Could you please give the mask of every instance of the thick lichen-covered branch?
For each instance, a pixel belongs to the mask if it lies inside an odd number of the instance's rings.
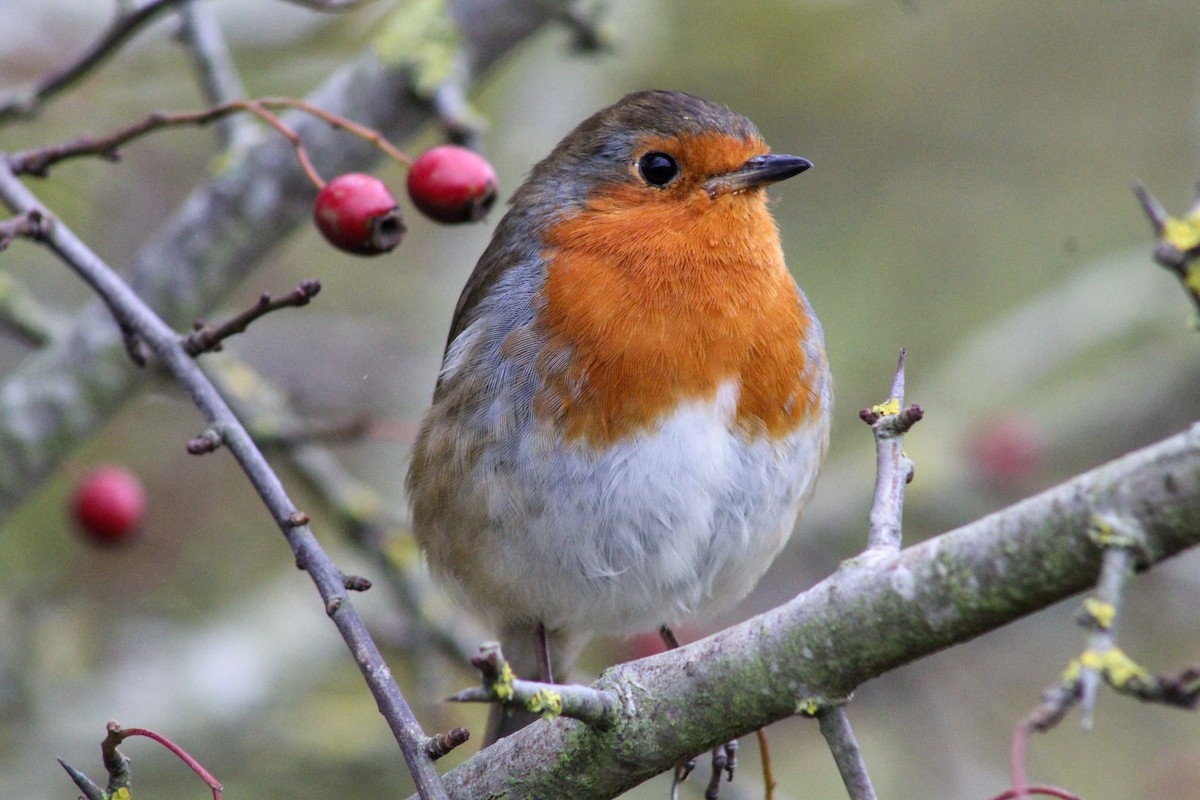
[[[1103,556],[1090,537],[1094,512],[1102,509],[1136,522],[1147,535],[1141,569],[1200,543],[1200,427],[1196,427],[959,529],[891,555],[858,559],[785,605],[692,645],[608,670],[593,686],[616,694],[626,711],[606,730],[565,719],[533,725],[502,740],[444,776],[452,796],[608,798],[704,750],[801,710],[831,705],[871,678],[954,644],[960,643],[1094,586]]]

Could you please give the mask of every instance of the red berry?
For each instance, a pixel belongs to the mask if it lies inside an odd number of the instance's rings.
[[[375,255],[390,251],[400,243],[406,230],[395,199],[385,184],[373,176],[360,173],[348,173],[336,177],[323,187],[317,196],[314,207],[314,222],[327,240],[340,249],[358,255]]]
[[[72,503],[75,519],[88,538],[95,543],[110,545],[127,543],[138,531],[145,513],[145,495],[141,484],[137,477],[123,468],[110,466],[98,469],[88,474],[76,488]]]
[[[433,220],[444,223],[457,223],[478,221],[486,215],[494,203],[498,192],[497,178],[494,169],[482,156],[468,149],[453,145],[442,145],[425,152],[412,164],[407,177],[407,190],[417,208]]]

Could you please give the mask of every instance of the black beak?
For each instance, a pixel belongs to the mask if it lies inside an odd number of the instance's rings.
[[[718,196],[742,191],[781,181],[794,176],[813,166],[811,162],[802,157],[778,154],[766,154],[752,157],[736,170],[709,179],[702,186],[714,201]]]

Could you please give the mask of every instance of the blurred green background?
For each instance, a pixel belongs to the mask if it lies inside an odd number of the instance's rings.
[[[1182,291],[1150,258],[1152,234],[1128,187],[1139,177],[1176,213],[1185,209],[1200,171],[1200,21],[1194,3],[940,2],[613,0],[605,17],[615,48],[600,56],[572,55],[565,30],[552,28],[507,60],[474,97],[490,126],[483,142],[508,197],[526,173],[579,120],[630,90],[665,86],[709,96],[751,117],[776,150],[810,157],[816,168],[772,191],[789,262],[825,325],[838,398],[830,463],[795,540],[752,598],[724,617],[683,627],[689,637],[777,604],[821,578],[864,545],[874,451],[856,410],[884,398],[900,345],[909,347],[909,400],[925,405],[927,418],[905,442],[918,470],[907,504],[907,541],[929,537],[1180,429],[1199,415],[1200,349]],[[227,453],[192,459],[182,447],[203,425],[179,392],[163,384],[133,400],[0,527],[0,798],[74,797],[56,755],[99,777],[98,745],[107,719],[160,730],[186,746],[225,783],[227,797],[258,800],[302,796],[396,797],[411,785],[395,746],[318,599]],[[499,214],[478,226],[445,229],[409,214],[410,236],[393,255],[368,261],[338,254],[305,229],[230,295],[229,309],[316,276],[325,288],[313,306],[261,321],[232,346],[286,391],[299,411],[327,425],[368,413],[374,424],[366,439],[335,448],[340,457],[398,508],[410,437],[430,395],[454,301]],[[850,711],[881,797],[991,798],[1006,786],[1010,731],[1083,644],[1073,601],[864,685]],[[1200,796],[1200,718],[1105,695],[1091,734],[1069,722],[1030,745],[1030,780],[1064,785],[1085,798],[1187,800]],[[123,163],[73,162],[32,187],[109,262],[120,267],[208,169],[216,155],[209,130],[157,135],[128,148]],[[252,94],[304,94],[363,46],[391,3],[381,0],[344,15],[318,15],[282,2],[213,1]],[[113,128],[155,109],[191,109],[201,104],[189,63],[162,21],[34,121],[0,128],[0,149],[19,149]],[[1200,655],[1200,554],[1191,553],[1134,582],[1121,641],[1150,670],[1175,670]],[[111,4],[84,0],[5,0],[0,10],[0,91],[21,87],[82,48],[107,22]],[[149,523],[134,548],[98,552],[72,531],[65,504],[74,480],[98,463],[124,463],[141,475],[150,495]],[[481,712],[438,702],[476,679],[468,670],[406,649],[385,592],[360,598],[427,730],[479,724]],[[795,719],[770,728],[780,799],[845,796],[814,723]],[[0,269],[26,283],[44,302],[68,314],[90,295],[66,269],[36,247],[18,242],[0,257]],[[206,790],[162,750],[134,741],[135,782],[143,796],[203,796]],[[341,566],[372,569],[322,518],[321,506],[280,462],[283,476]],[[755,746],[745,741],[740,775],[722,797],[762,797]],[[607,642],[588,652],[589,671],[640,652],[645,643]],[[0,340],[0,380],[30,352],[16,340]],[[665,799],[670,786],[661,777],[628,796]],[[402,147],[415,152],[438,141],[433,132]],[[399,189],[403,173],[387,166],[379,173]]]

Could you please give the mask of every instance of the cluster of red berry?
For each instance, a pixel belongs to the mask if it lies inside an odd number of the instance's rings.
[[[397,202],[388,187],[376,177],[361,173],[347,173],[334,178],[319,191],[314,208],[314,222],[327,240],[340,249],[357,255],[374,255],[388,252],[400,243],[405,231]],[[449,224],[477,221],[487,214],[497,195],[497,182],[494,170],[485,159],[473,151],[453,145],[442,145],[423,153],[410,165],[406,186],[410,198],[419,211],[436,221]]]
[[[347,173],[334,178],[321,188],[314,206],[314,221],[326,239],[341,250],[360,255],[375,255],[387,252],[399,244],[405,231],[398,205],[387,185],[374,176],[361,173]],[[452,224],[476,221],[484,217],[494,203],[498,191],[495,171],[483,157],[468,149],[445,144],[425,152],[410,165],[406,185],[408,195],[418,210],[437,222]],[[73,516],[83,534],[93,543],[109,546],[127,543],[137,535],[146,510],[145,494],[139,479],[126,469],[107,465],[91,472],[78,483],[72,501]]]

